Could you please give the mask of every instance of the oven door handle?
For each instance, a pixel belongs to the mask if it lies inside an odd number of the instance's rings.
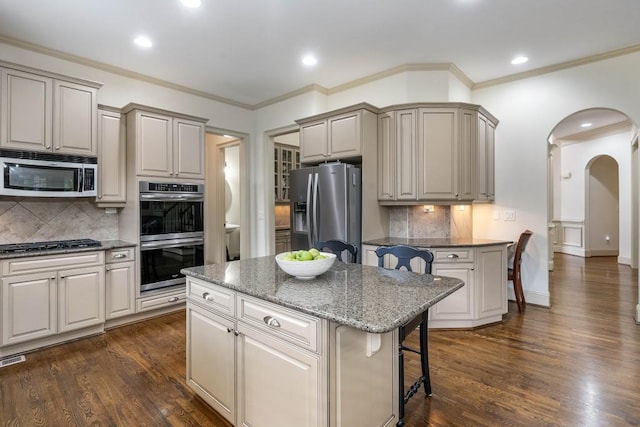
[[[143,200],[171,201],[180,200],[201,201],[205,200],[202,194],[188,194],[156,193],[140,193],[140,199]]]
[[[204,239],[200,238],[195,238],[191,239],[179,239],[156,241],[146,242],[142,242],[140,245],[141,251],[168,248],[184,246],[191,245],[197,245],[204,244]]]

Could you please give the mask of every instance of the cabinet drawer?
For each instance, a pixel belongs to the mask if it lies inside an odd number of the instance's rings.
[[[112,249],[106,251],[105,256],[105,263],[112,263],[128,261],[133,261],[135,258],[135,252],[133,247],[124,248]]]
[[[187,293],[189,300],[211,308],[228,315],[232,317],[235,313],[235,293],[232,291],[215,285],[210,283],[200,281],[192,278],[187,278]]]
[[[64,268],[83,266],[99,265],[104,263],[104,251],[98,251],[96,252],[87,252],[59,255],[37,256],[20,258],[5,260],[2,263],[2,276],[54,270]]]
[[[431,249],[434,256],[434,262],[438,263],[443,262],[451,263],[452,262],[466,262],[473,261],[474,257],[474,252],[473,248],[457,248],[453,249],[447,248],[443,248],[439,249]]]
[[[317,347],[319,328],[319,319],[263,301],[240,296],[238,300],[238,319],[246,322],[295,344],[313,351],[317,351]]]
[[[186,302],[186,292],[184,291],[169,294],[165,294],[161,296],[153,297],[142,299],[137,300],[137,312],[141,312],[174,305]]]

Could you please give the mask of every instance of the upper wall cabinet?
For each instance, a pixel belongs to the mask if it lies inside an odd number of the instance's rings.
[[[34,151],[50,151],[55,153],[91,156],[97,156],[97,91],[102,84],[71,78],[24,67],[13,68],[0,62],[1,80],[1,94],[0,147],[12,149]]]
[[[404,204],[414,202],[456,202],[487,201],[493,199],[493,134],[497,121],[479,106],[468,104],[439,103],[435,104],[414,104],[384,109],[378,116],[378,200],[384,204]]]
[[[127,116],[127,140],[135,144],[136,174],[140,176],[155,176],[190,179],[204,179],[205,170],[204,155],[205,124],[208,119],[201,118],[175,113],[135,104],[128,104],[123,110]]]
[[[104,106],[100,106],[98,113],[98,193],[96,201],[100,207],[122,207],[126,201],[126,145],[125,122],[119,109]]]
[[[371,149],[375,143],[377,107],[363,103],[328,113],[295,121],[300,125],[300,141],[301,163],[306,164],[316,164],[327,161],[357,158],[361,157],[367,143],[371,143]]]
[[[300,167],[300,155],[298,147],[280,144],[275,144],[274,149],[274,198],[275,202],[288,202],[290,199],[290,175],[291,171]]]

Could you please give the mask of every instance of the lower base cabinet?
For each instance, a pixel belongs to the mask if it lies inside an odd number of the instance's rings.
[[[240,294],[214,284],[187,277],[187,383],[202,398],[235,426],[267,427],[390,426],[397,422],[397,336],[395,331],[384,334],[370,334]]]
[[[0,357],[26,351],[101,332],[105,321],[105,290],[104,251],[82,253],[6,259],[0,263],[2,274],[1,306],[2,320],[0,347]]]
[[[464,281],[466,285],[429,309],[429,328],[470,328],[501,321],[503,315],[508,311],[507,302],[507,253],[506,244],[468,247],[434,248],[430,250],[434,255],[431,274],[458,278]],[[377,265],[378,261],[375,251],[378,246],[368,245],[363,245],[363,263],[370,265]],[[424,262],[420,259],[414,259],[411,264],[414,271],[424,271]],[[389,256],[383,260],[385,268],[393,268],[395,261]]]

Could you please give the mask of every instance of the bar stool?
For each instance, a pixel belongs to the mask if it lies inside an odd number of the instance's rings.
[[[426,311],[404,324],[398,328],[399,342],[398,362],[399,384],[399,420],[397,426],[404,425],[403,421],[404,415],[404,406],[408,401],[419,389],[423,383],[426,395],[431,396],[432,394],[428,363],[428,309]],[[409,262],[414,258],[420,258],[424,260],[425,264],[425,274],[431,274],[433,258],[433,254],[429,250],[423,249],[417,249],[413,247],[402,245],[385,247],[379,247],[375,252],[378,258],[378,267],[384,267],[384,256],[388,254],[395,256],[398,260],[395,269],[400,269],[404,267],[409,271],[413,271]],[[416,380],[406,393],[404,391],[404,351],[409,351],[420,354],[421,362],[421,371],[422,375]],[[420,330],[420,349],[417,350],[402,344],[406,337],[419,326]]]
[[[358,250],[357,246],[353,245],[341,240],[329,240],[327,241],[318,241],[314,246],[317,250],[323,251],[327,249],[332,253],[336,254],[336,256],[339,261],[351,263],[357,263],[357,256]],[[349,254],[349,259],[346,261],[343,260],[342,256],[345,251]]]
[[[519,312],[522,313],[526,307],[526,301],[524,295],[522,283],[521,270],[522,255],[531,236],[532,236],[533,232],[529,230],[525,230],[520,236],[515,248],[513,264],[512,268],[508,268],[507,275],[507,280],[513,282],[514,293]]]

